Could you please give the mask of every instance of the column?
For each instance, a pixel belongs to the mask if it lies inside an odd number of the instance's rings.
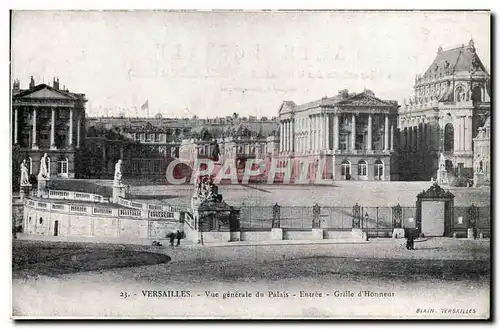
[[[331,119],[331,115],[327,114],[326,120],[326,124],[327,128],[326,131],[327,149],[330,150],[332,149],[332,146],[330,142],[330,135]]]
[[[69,110],[69,126],[68,141],[67,145],[70,146],[72,146],[73,140],[72,142],[73,132],[73,110],[71,107]]]
[[[288,146],[287,149],[288,152],[291,152],[292,148],[291,145],[292,147],[291,128],[291,120],[288,120],[287,123],[288,128],[287,129],[288,134],[287,137]]]
[[[319,151],[321,148],[321,119],[319,114],[317,115],[316,116],[316,151]]]
[[[107,171],[106,154],[106,148],[105,144],[103,144],[103,148],[102,151],[103,149],[102,158],[102,163],[103,169],[102,167],[102,172],[104,175]]]
[[[14,144],[17,144],[18,142],[18,109],[16,106],[14,109]]]
[[[466,130],[466,118],[467,117],[463,116],[461,122],[462,122],[461,129],[462,136],[461,141],[462,141],[461,148],[462,151],[465,151],[466,137],[465,128]]]
[[[356,129],[356,121],[354,113],[352,116],[351,129],[351,150],[355,150],[356,149],[355,147]]]
[[[55,150],[56,149],[55,140],[55,119],[56,121],[55,114],[55,108],[52,108],[51,111],[51,124],[50,143],[50,148],[51,150]]]
[[[472,116],[467,116],[465,119],[465,151],[472,151]]]
[[[368,124],[367,141],[367,145],[366,149],[368,150],[372,150],[372,114],[369,114],[368,117]]]
[[[283,152],[284,138],[284,126],[283,121],[280,121],[280,138],[279,151],[282,152]]]
[[[80,142],[81,126],[80,128],[81,124],[80,115],[78,115],[77,126],[77,148],[80,148]]]
[[[338,114],[335,114],[334,117],[334,147],[333,145],[334,150],[338,150],[339,148],[339,119]]]
[[[292,142],[291,151],[294,152],[295,152],[296,145],[295,136],[295,119],[292,119],[291,124],[292,127],[291,132],[291,144]]]
[[[389,124],[388,115],[385,115],[385,119],[384,134],[384,151],[388,151],[389,137]]]
[[[308,140],[308,150],[310,153],[313,149],[313,125],[312,118],[310,115],[308,118],[309,129]]]
[[[33,127],[32,132],[32,149],[38,150],[37,139],[37,111],[36,107],[33,108],[32,127]]]
[[[321,113],[319,115],[319,146],[320,150],[323,150],[324,148],[324,115],[325,114]]]
[[[390,128],[390,151],[394,151],[394,125],[391,125]]]
[[[285,122],[286,127],[285,132],[286,132],[285,139],[286,140],[285,149],[286,152],[289,152],[290,148],[289,147],[289,137],[290,127],[289,122],[287,119]]]
[[[454,135],[454,143],[453,148],[454,152],[458,152],[460,148],[460,136],[459,132],[460,128],[459,127],[460,125],[459,118],[455,118],[453,125],[454,131],[453,129]],[[443,125],[443,134],[445,130]]]

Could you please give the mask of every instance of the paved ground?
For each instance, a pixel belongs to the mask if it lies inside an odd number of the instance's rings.
[[[222,317],[230,315],[234,317],[344,317],[358,316],[378,318],[400,316],[413,318],[456,317],[470,318],[487,316],[489,308],[490,245],[488,240],[463,240],[437,238],[417,242],[415,251],[404,250],[401,240],[381,239],[364,244],[260,246],[232,247],[200,247],[183,246],[179,248],[114,245],[81,244],[91,252],[96,246],[117,251],[128,250],[166,254],[171,258],[170,263],[27,278],[14,274],[13,289],[13,304],[15,314],[45,315],[118,316],[125,314],[132,316],[181,317],[188,315],[199,317]],[[166,294],[189,294],[189,297],[155,297],[152,291],[174,291]],[[234,298],[226,294],[236,292],[246,295]],[[424,308],[435,312],[422,314],[419,310]],[[455,310],[453,314],[443,313],[443,309]],[[315,293],[315,297],[304,297],[304,293]],[[386,293],[385,297],[375,297],[374,293]],[[24,241],[39,246],[47,243]],[[256,297],[256,292],[263,293],[263,297]],[[75,244],[67,244],[62,248],[69,248]]]

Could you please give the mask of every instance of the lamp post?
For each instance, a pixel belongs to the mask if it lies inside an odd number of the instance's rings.
[[[368,213],[366,211],[364,218],[365,216],[365,226],[366,242],[368,239],[368,234],[367,225],[369,217]]]

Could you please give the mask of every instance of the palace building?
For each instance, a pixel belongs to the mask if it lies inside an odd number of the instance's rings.
[[[477,135],[473,140],[474,144],[474,187],[485,186],[491,186],[491,170],[490,159],[491,152],[490,148],[491,136],[490,117],[488,117],[483,127],[479,128],[479,131]]]
[[[12,98],[12,144],[19,148],[20,156],[27,160],[30,175],[37,175],[41,158],[46,152],[49,158],[48,168],[53,178],[74,178],[79,157],[79,149],[83,146],[85,130],[85,105],[87,101],[84,94],[71,92],[64,88],[60,88],[59,79],[53,79],[53,86],[42,84],[36,85],[32,76],[28,89],[21,89],[19,80],[13,81]]]
[[[447,169],[452,176],[473,179],[473,159],[474,139],[490,112],[490,76],[478,56],[472,39],[469,44],[445,50],[440,46],[433,62],[424,73],[416,76],[413,96],[400,107],[398,126],[400,131],[401,149],[401,157],[406,159],[402,176],[409,180],[419,179],[424,180],[431,179],[436,173],[440,153],[444,154]],[[415,176],[414,172],[420,172],[419,176]]]
[[[365,90],[360,93],[350,93],[346,90],[340,90],[337,96],[323,98],[306,104],[298,105],[291,101],[284,101],[279,109],[280,133],[279,157],[282,162],[292,161],[292,175],[296,177],[302,169],[303,163],[314,163],[308,167],[311,175],[317,175],[318,166],[323,164],[322,178],[334,180],[388,180],[395,179],[392,174],[391,168],[394,164],[394,148],[396,144],[394,140],[398,106],[396,101],[388,101],[377,98],[371,90]]]

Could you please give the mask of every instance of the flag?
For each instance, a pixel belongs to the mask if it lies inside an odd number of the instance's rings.
[[[146,100],[144,104],[141,106],[141,110],[147,110],[149,109],[148,100]]]

